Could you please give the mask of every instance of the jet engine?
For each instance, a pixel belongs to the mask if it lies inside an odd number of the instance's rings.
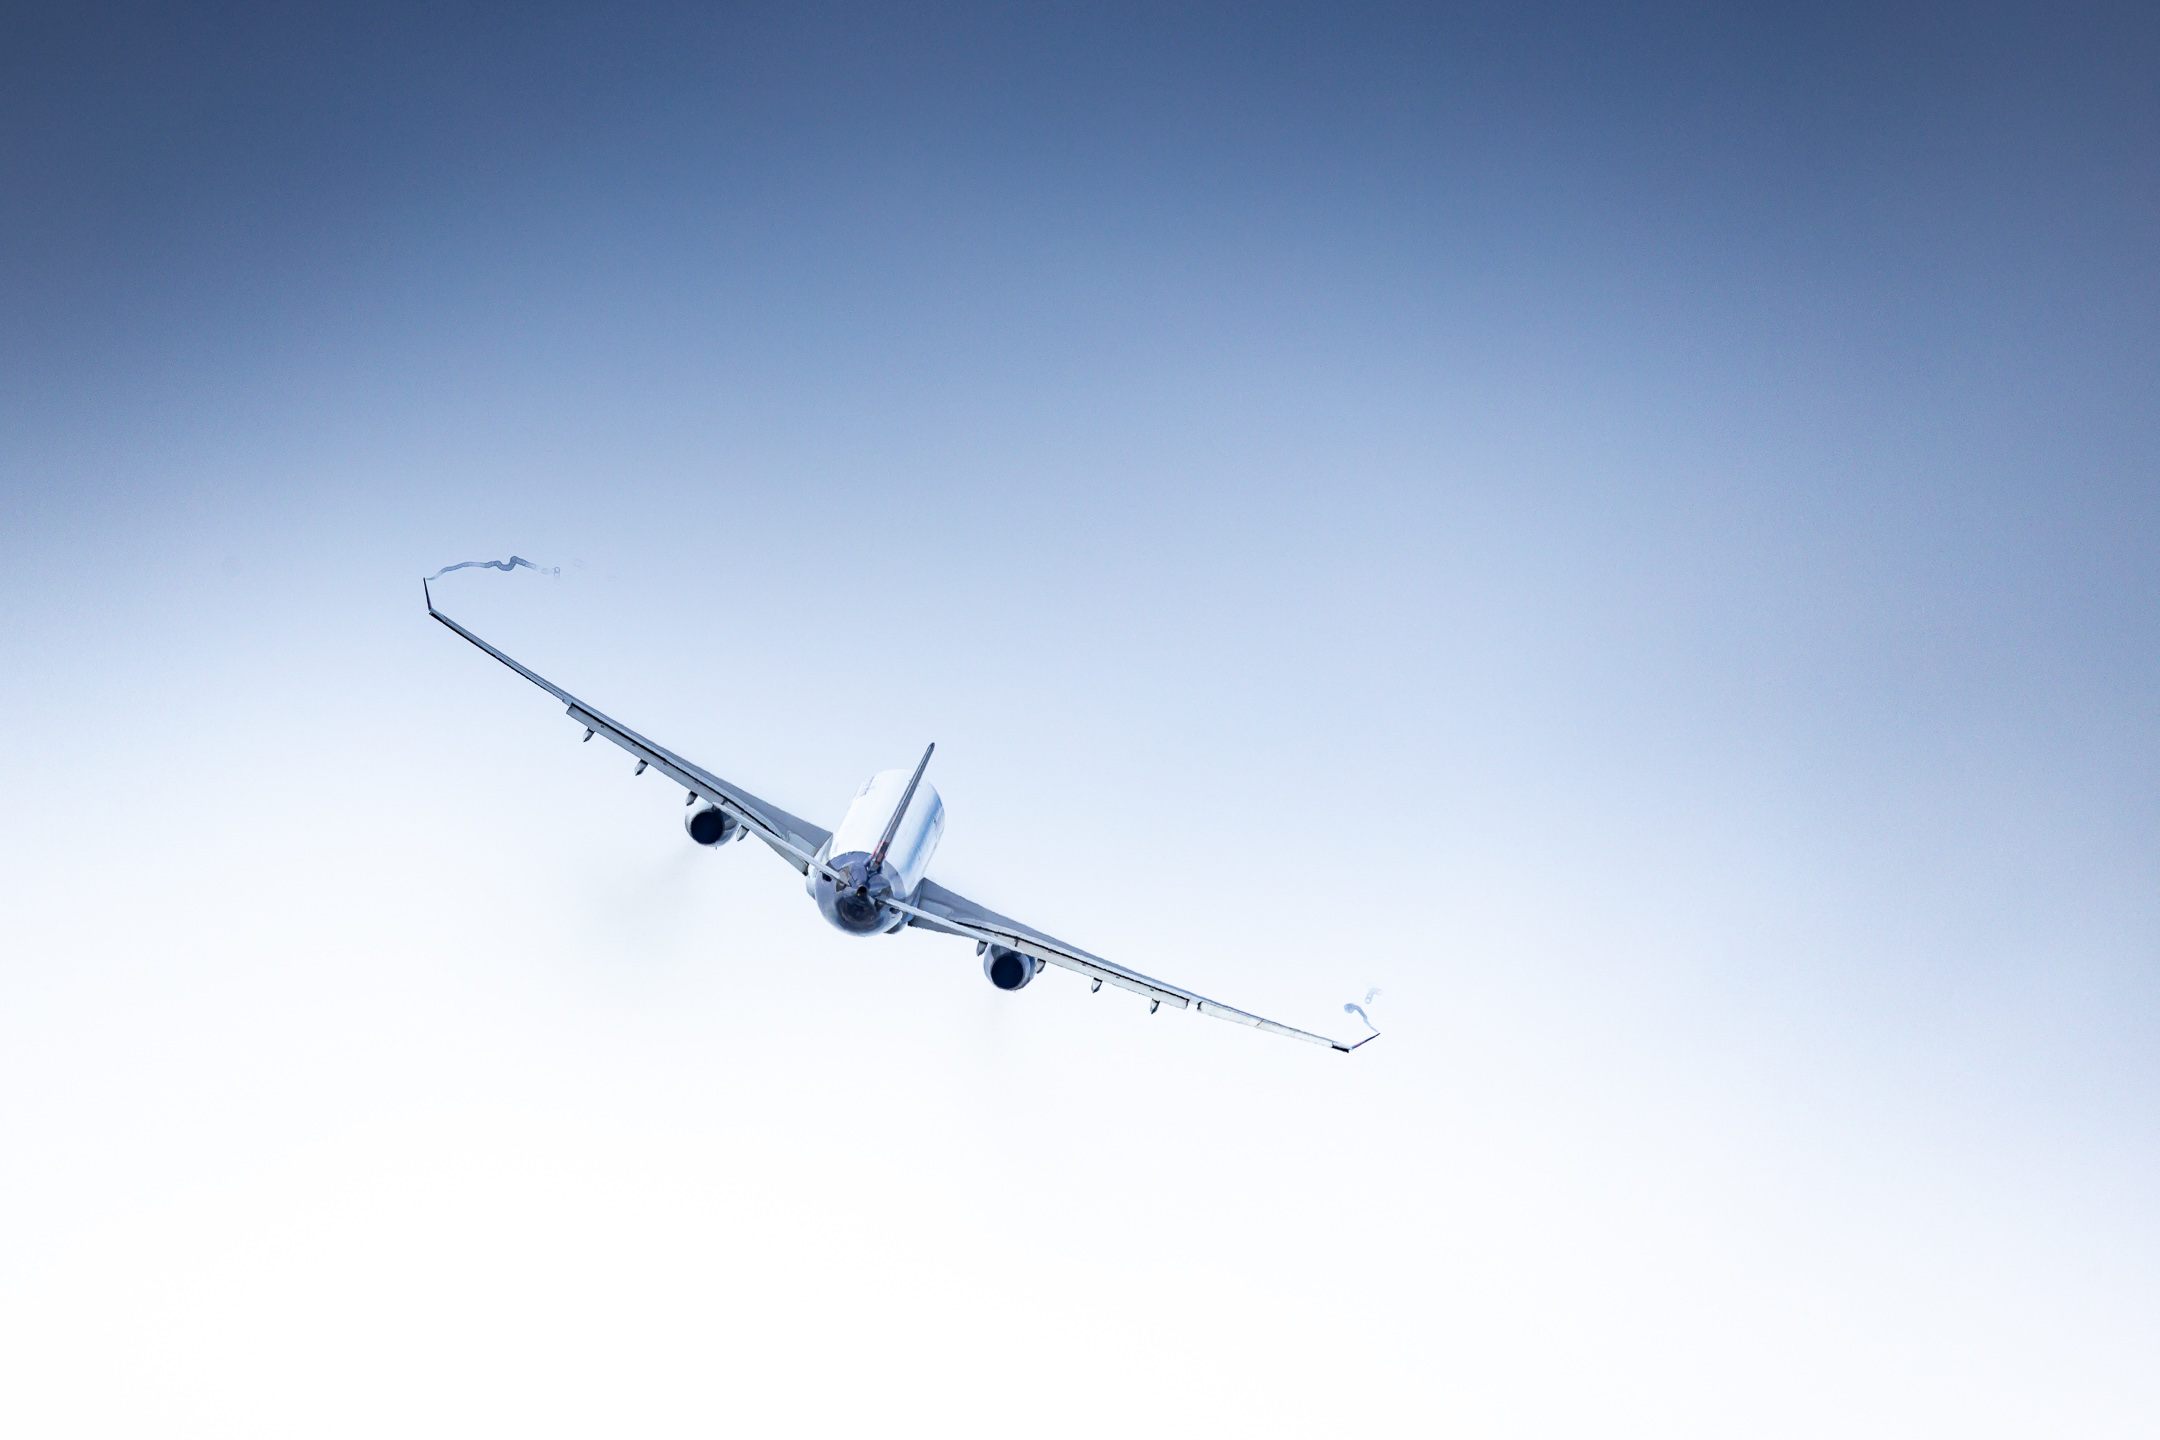
[[[1019,951],[993,944],[987,944],[983,955],[983,969],[986,976],[994,986],[1005,991],[1016,991],[1026,986],[1041,969],[1041,962]]]
[[[703,846],[716,847],[739,837],[742,831],[741,824],[716,806],[706,805],[687,813],[684,823],[686,831],[695,842]]]

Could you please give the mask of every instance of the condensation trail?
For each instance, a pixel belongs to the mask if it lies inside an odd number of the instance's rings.
[[[519,567],[535,569],[536,573],[560,574],[560,566],[549,569],[537,566],[522,557],[514,555],[505,561],[491,561],[481,560],[462,562],[448,566],[426,578],[430,581],[457,570],[468,568],[492,568],[507,572]]]

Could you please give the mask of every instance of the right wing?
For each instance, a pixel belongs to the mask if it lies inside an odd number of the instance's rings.
[[[1091,978],[1098,990],[1104,982],[1149,998],[1152,1008],[1165,1003],[1271,1033],[1327,1046],[1347,1054],[1374,1036],[1349,1044],[1244,1012],[1108,961],[991,911],[926,878],[911,903],[886,902],[910,916],[908,924],[1000,945]]]
[[[829,833],[761,800],[660,747],[590,707],[483,640],[435,608],[424,581],[428,613],[456,633],[566,704],[570,717],[587,727],[586,740],[599,733],[641,760],[640,771],[648,764],[730,815],[799,870],[807,872],[822,846],[830,839]]]

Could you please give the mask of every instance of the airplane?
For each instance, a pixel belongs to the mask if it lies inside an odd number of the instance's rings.
[[[847,934],[866,936],[916,927],[975,940],[986,978],[1000,991],[1020,991],[1049,965],[1079,973],[1097,993],[1106,983],[1147,998],[1151,1015],[1164,1004],[1349,1053],[1380,1033],[1349,1043],[1259,1017],[1105,960],[979,905],[927,878],[927,867],[945,826],[945,807],[934,786],[922,784],[935,744],[928,746],[913,773],[887,769],[864,781],[834,832],[810,824],[685,760],[585,704],[437,610],[426,580],[422,581],[428,615],[566,705],[569,717],[585,726],[584,743],[600,734],[637,759],[634,775],[656,768],[687,791],[685,829],[694,843],[714,849],[752,835],[804,874],[805,888],[826,920]]]

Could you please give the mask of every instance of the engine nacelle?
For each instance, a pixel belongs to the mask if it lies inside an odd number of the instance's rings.
[[[1000,990],[1013,991],[1023,988],[1033,979],[1041,967],[1041,962],[1019,951],[990,943],[985,950],[983,958],[983,970],[990,982]]]
[[[739,837],[742,830],[741,824],[716,806],[707,805],[691,811],[684,819],[685,830],[695,842],[703,846],[715,847]]]

